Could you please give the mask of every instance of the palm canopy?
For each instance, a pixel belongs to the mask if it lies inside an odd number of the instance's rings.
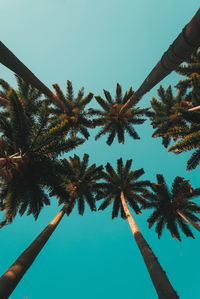
[[[117,160],[117,170],[115,171],[111,165],[107,162],[106,168],[106,172],[103,172],[103,176],[104,182],[102,186],[104,194],[104,202],[100,205],[99,210],[103,210],[107,207],[113,202],[112,217],[113,218],[117,217],[120,210],[122,219],[126,219],[123,207],[121,201],[121,193],[122,191],[127,202],[130,206],[137,214],[142,214],[139,206],[140,204],[145,205],[145,200],[142,194],[147,191],[146,187],[151,183],[148,181],[136,181],[140,176],[144,174],[143,168],[137,170],[131,171],[132,159],[126,161],[124,166],[122,158],[121,158]]]
[[[144,208],[153,208],[154,210],[150,217],[147,220],[149,224],[149,228],[156,224],[155,230],[160,238],[163,230],[166,225],[170,232],[172,237],[176,238],[181,242],[180,232],[179,234],[178,226],[180,227],[184,234],[188,237],[194,238],[193,234],[186,222],[179,214],[179,212],[181,213],[191,221],[196,223],[200,220],[194,213],[200,213],[200,206],[193,202],[192,199],[200,194],[200,189],[192,189],[190,185],[188,180],[186,180],[182,177],[178,176],[174,179],[171,191],[169,190],[164,178],[162,174],[157,174],[157,183],[152,183],[151,187],[154,192],[147,192],[144,196],[147,202]]]
[[[115,99],[113,99],[111,95],[108,91],[104,90],[105,100],[99,96],[95,97],[97,102],[101,106],[102,110],[98,109],[92,109],[94,108],[89,109],[89,115],[93,116],[97,116],[97,118],[93,120],[93,125],[102,127],[97,135],[96,134],[95,140],[99,139],[103,134],[109,134],[106,143],[111,146],[117,134],[119,144],[120,143],[124,143],[125,138],[123,133],[127,132],[133,139],[140,139],[139,135],[138,135],[133,126],[137,124],[143,124],[145,120],[144,118],[140,118],[148,111],[148,108],[141,109],[137,107],[132,108],[127,110],[123,113],[120,113],[121,108],[134,93],[131,87],[126,93],[123,97],[121,85],[117,83]],[[135,103],[133,106],[137,105]]]
[[[13,89],[9,89],[7,96],[8,103],[6,108],[7,114],[0,112],[0,155],[1,159],[0,178],[1,189],[0,196],[1,209],[5,211],[5,221],[2,222],[2,225],[11,222],[18,211],[22,216],[26,210],[28,214],[32,214],[37,218],[43,205],[49,205],[49,199],[45,190],[53,191],[59,197],[66,195],[65,189],[62,185],[60,178],[59,172],[62,167],[61,163],[56,158],[61,154],[69,151],[84,142],[78,138],[73,138],[63,139],[63,133],[68,126],[66,122],[59,122],[56,126],[52,126],[49,121],[49,115],[46,103],[41,103],[38,108],[36,114],[29,111],[31,107],[29,104],[29,110],[26,110],[17,92]]]
[[[185,62],[179,66],[176,70],[177,73],[181,75],[187,77],[184,79],[179,81],[176,87],[186,92],[187,90],[187,99],[191,101],[192,102],[194,106],[200,105],[200,48],[198,48],[196,53],[193,54],[185,60]]]
[[[200,148],[199,150],[200,144],[200,113],[199,111],[195,111],[189,112],[190,111],[186,112],[182,112],[183,115],[185,119],[189,122],[190,122],[190,127],[187,134],[184,137],[183,135],[181,140],[179,140],[168,149],[169,152],[174,152],[175,154],[179,154],[186,151],[195,150],[192,155],[187,162],[187,166],[186,170],[192,170],[196,168],[200,162]]]
[[[83,86],[78,92],[76,97],[74,94],[73,87],[71,81],[67,80],[67,85],[66,94],[65,96],[58,84],[53,84],[53,87],[56,93],[57,98],[59,99],[63,106],[58,105],[58,103],[54,101],[53,103],[51,99],[48,100],[53,104],[49,110],[52,115],[52,121],[57,121],[58,119],[63,120],[67,120],[70,125],[72,135],[76,135],[79,131],[87,140],[90,135],[88,129],[92,127],[92,122],[88,119],[87,115],[87,111],[85,109],[86,105],[89,104],[93,97],[93,93],[89,93],[84,97],[84,90]]]
[[[187,101],[183,95],[183,91],[179,89],[177,95],[173,97],[172,89],[170,85],[165,91],[161,85],[160,88],[157,90],[159,99],[158,100],[154,97],[152,98],[151,105],[152,110],[147,112],[147,117],[148,115],[151,121],[151,124],[155,130],[152,137],[162,137],[162,143],[165,147],[169,146],[171,139],[176,140],[180,138],[185,136],[189,131],[189,126],[187,122],[183,117],[181,112],[185,112],[188,107],[191,107],[191,102]]]
[[[91,166],[88,166],[89,158],[89,154],[84,154],[82,161],[79,156],[75,155],[69,158],[69,161],[66,159],[61,160],[62,166],[63,166],[62,173],[62,180],[65,184],[66,192],[66,196],[59,199],[59,204],[61,204],[70,201],[70,205],[67,211],[68,216],[71,213],[76,203],[78,204],[78,211],[80,215],[83,215],[85,208],[85,203],[86,201],[92,211],[96,211],[96,206],[95,202],[97,198],[101,198],[102,194],[102,184],[97,181],[101,180],[103,166],[96,166],[96,164],[92,164]],[[50,195],[54,195],[53,191]]]

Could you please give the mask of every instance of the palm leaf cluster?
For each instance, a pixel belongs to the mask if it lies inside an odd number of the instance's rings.
[[[7,100],[6,113],[4,111],[0,112],[0,152],[1,160],[5,159],[8,163],[2,164],[0,171],[0,182],[1,186],[0,197],[1,209],[5,211],[5,221],[2,222],[2,225],[12,221],[18,211],[22,216],[25,211],[37,218],[43,205],[49,205],[49,199],[45,190],[53,191],[58,197],[62,197],[66,195],[65,189],[60,180],[60,170],[62,166],[57,157],[63,153],[72,150],[84,141],[79,138],[64,138],[63,135],[67,128],[68,124],[64,122],[58,122],[52,126],[49,120],[49,115],[48,108],[45,102],[42,102],[38,105],[29,104],[25,105],[20,96],[14,89],[9,88],[6,95]],[[29,86],[27,90],[32,90]]]
[[[188,122],[189,126],[189,130],[187,134],[180,140],[170,147],[168,151],[174,152],[174,153],[178,154],[185,151],[196,150],[192,154],[190,158],[187,162],[187,170],[195,169],[200,162],[200,149],[199,151],[200,145],[200,111],[198,110],[196,111],[181,111],[182,118]],[[176,71],[182,75],[187,76],[187,79],[180,81],[177,86],[183,90],[187,90],[187,99],[195,106],[200,105],[200,53],[199,50],[196,54],[189,58],[186,64],[180,66]]]
[[[63,167],[62,172],[62,181],[65,183],[66,195],[65,197],[60,198],[59,203],[60,204],[70,201],[70,205],[67,211],[68,216],[71,213],[77,202],[78,206],[78,211],[80,215],[83,215],[85,208],[85,201],[89,206],[92,211],[96,211],[96,206],[95,202],[98,197],[99,200],[102,196],[102,186],[99,180],[101,180],[103,166],[96,166],[96,164],[92,164],[91,166],[88,166],[89,158],[89,154],[84,154],[82,161],[76,154],[74,157],[70,157],[69,160],[63,158],[61,161]],[[54,191],[50,194],[54,196]]]
[[[60,120],[67,120],[69,124],[71,135],[75,136],[79,131],[87,140],[90,135],[88,129],[92,127],[92,122],[88,119],[87,115],[87,111],[85,109],[86,105],[88,105],[93,98],[93,94],[89,93],[84,97],[84,88],[81,88],[78,92],[75,98],[73,88],[71,81],[67,80],[66,96],[62,91],[58,84],[52,84],[57,96],[62,104],[63,104],[61,108],[56,102],[51,102],[51,106],[49,110],[52,115],[52,122]]]
[[[17,83],[17,89],[15,89],[16,95],[17,93],[18,98],[27,114],[32,114],[32,117],[37,111],[37,110],[41,104],[41,92],[39,91],[21,78],[17,75],[15,75],[15,76]],[[9,105],[9,94],[12,89],[13,89],[5,80],[1,79],[0,80],[0,88],[1,86],[0,95],[0,105],[2,109],[3,107],[2,111],[4,111],[4,114],[9,116],[9,114],[6,107]]]
[[[177,176],[174,180],[171,191],[169,190],[163,175],[159,174],[157,176],[157,183],[152,183],[151,186],[153,192],[147,192],[144,196],[147,202],[144,208],[153,208],[153,212],[147,220],[149,224],[149,228],[156,224],[155,230],[158,235],[159,239],[161,235],[165,226],[167,227],[173,237],[181,241],[180,234],[178,228],[179,227],[187,237],[191,237],[194,238],[193,234],[186,222],[178,213],[179,211],[187,217],[191,221],[196,222],[200,221],[200,219],[193,213],[200,213],[200,206],[193,202],[192,199],[200,194],[200,189],[192,189],[188,181],[181,177]]]
[[[179,81],[176,87],[180,89],[185,93],[187,92],[187,97],[188,101],[191,101],[194,106],[200,105],[200,49],[198,49],[196,53],[195,53],[184,62],[186,63],[181,64],[176,70],[177,73],[187,78],[184,79]]]
[[[176,140],[186,135],[189,131],[189,126],[186,120],[182,116],[181,112],[185,112],[186,109],[188,109],[188,105],[190,105],[190,101],[186,101],[181,90],[179,90],[176,96],[173,96],[172,89],[170,85],[165,91],[162,86],[157,90],[159,99],[157,100],[154,96],[151,102],[151,106],[152,110],[147,112],[147,114],[151,120],[151,124],[155,130],[152,137],[162,137],[162,143],[165,147],[169,146],[171,139]]]
[[[97,135],[96,134],[95,140],[99,139],[103,135],[107,134],[108,135],[106,143],[110,146],[112,144],[116,136],[117,136],[119,143],[124,143],[125,139],[124,134],[126,132],[134,139],[140,139],[139,135],[135,130],[133,126],[134,125],[140,124],[144,123],[145,119],[140,117],[145,115],[148,110],[147,108],[143,109],[136,107],[129,109],[123,113],[120,113],[121,108],[134,93],[131,87],[123,96],[121,86],[117,83],[115,99],[112,97],[109,91],[104,90],[105,99],[99,96],[95,96],[96,100],[102,109],[95,109],[93,108],[89,109],[89,116],[97,116],[97,118],[93,119],[93,123],[94,127],[98,126],[102,127]]]
[[[124,219],[126,218],[123,207],[121,201],[121,193],[122,191],[129,206],[138,214],[142,214],[141,213],[140,205],[145,205],[145,200],[142,194],[147,191],[146,187],[151,183],[148,181],[136,181],[140,176],[144,174],[143,168],[136,170],[131,170],[132,161],[131,159],[126,161],[125,165],[123,165],[123,161],[121,157],[117,162],[117,170],[115,171],[112,166],[108,162],[106,165],[106,171],[104,171],[102,176],[104,181],[102,184],[104,195],[104,202],[100,205],[99,210],[103,210],[108,207],[113,202],[112,215],[112,219],[118,216],[119,212],[121,213],[121,217]]]
[[[195,149],[195,150],[187,162],[187,170],[191,170],[196,168],[200,162],[200,124],[198,124],[199,122],[200,113],[198,112],[193,112],[191,117],[193,118],[193,119],[197,117],[197,121],[198,123],[194,126],[193,127],[187,135],[179,141],[173,145],[167,150],[170,152],[174,152],[175,154],[179,154],[183,152],[188,151]]]

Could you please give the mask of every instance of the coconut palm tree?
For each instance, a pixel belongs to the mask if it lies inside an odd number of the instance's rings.
[[[200,232],[200,226],[196,223],[200,220],[194,213],[200,213],[200,206],[193,202],[192,199],[200,195],[200,189],[192,189],[191,185],[190,185],[188,180],[186,180],[182,177],[177,176],[173,182],[171,192],[168,188],[163,175],[159,174],[157,176],[157,183],[152,183],[151,187],[154,192],[147,192],[144,196],[148,203],[143,208],[153,208],[154,210],[150,217],[147,220],[150,228],[156,223],[155,231],[157,232],[159,239],[161,235],[165,225],[170,232],[173,238],[177,238],[180,242],[181,240],[180,234],[178,230],[178,225],[184,233],[187,237],[195,238],[193,234],[186,222],[187,222],[194,227]]]
[[[106,168],[106,172],[103,173],[104,183],[103,187],[104,193],[105,198],[102,204],[100,205],[99,210],[104,210],[109,204],[113,203],[112,218],[117,217],[120,210],[121,213],[121,217],[128,220],[131,230],[139,248],[144,260],[155,288],[158,294],[159,298],[179,298],[170,283],[165,273],[161,267],[158,261],[153,252],[144,238],[142,234],[134,220],[130,212],[127,203],[137,214],[141,214],[139,203],[145,206],[146,202],[143,196],[143,192],[147,192],[146,186],[149,186],[149,181],[136,181],[144,172],[143,168],[134,171],[130,170],[132,162],[132,160],[128,160],[124,166],[121,157],[117,162],[117,170],[116,172],[108,162]]]
[[[95,140],[99,139],[103,134],[108,134],[107,142],[108,146],[112,144],[116,135],[117,135],[119,143],[124,143],[125,139],[124,134],[126,132],[134,139],[140,139],[139,135],[138,135],[133,126],[133,125],[140,124],[144,123],[145,119],[140,116],[144,116],[148,109],[133,108],[128,110],[123,114],[119,115],[120,110],[123,105],[127,100],[134,92],[131,87],[126,93],[123,97],[121,85],[117,84],[115,98],[113,99],[111,95],[108,91],[104,90],[105,100],[99,96],[95,97],[100,106],[101,106],[102,110],[98,109],[92,109],[94,108],[89,109],[89,115],[94,116],[99,116],[95,119],[93,119],[93,125],[102,127],[98,134],[96,135]]]
[[[127,109],[131,108],[133,104],[137,103],[142,97],[145,94],[149,91],[164,78],[174,70],[193,53],[195,53],[197,49],[200,45],[200,37],[199,33],[200,27],[200,8],[196,13],[189,23],[185,26],[183,30],[174,41],[163,55],[159,62],[156,65],[137,90],[128,100],[126,104],[122,106],[120,113],[124,113]]]
[[[33,242],[19,257],[7,271],[3,275],[0,279],[0,298],[7,298],[13,291],[23,276],[33,263],[35,259],[59,224],[65,213],[69,215],[72,211],[77,201],[78,204],[78,210],[80,215],[83,215],[84,211],[85,201],[87,202],[92,212],[96,210],[95,200],[101,198],[102,194],[102,188],[101,183],[97,182],[101,179],[102,171],[102,166],[96,167],[96,163],[88,167],[89,155],[85,154],[84,155],[82,160],[76,155],[68,161],[64,158],[61,163],[62,167],[58,170],[61,175],[60,180],[60,184],[65,185],[65,192],[61,198],[60,194],[57,194],[57,190],[52,188],[51,196],[55,195],[60,197],[59,204],[65,203],[63,207],[55,217],[39,235]]]
[[[64,95],[59,85],[57,84],[53,84],[57,98],[62,102],[62,106],[57,104],[54,100],[52,104],[49,108],[49,110],[52,115],[52,122],[60,120],[66,120],[69,122],[71,129],[71,133],[74,137],[79,131],[87,140],[90,135],[87,129],[92,127],[92,122],[88,119],[87,114],[85,110],[86,105],[91,101],[93,97],[93,93],[90,93],[84,97],[84,88],[82,87],[79,91],[76,97],[74,96],[73,87],[71,81],[67,80],[67,84],[66,95]]]
[[[54,191],[58,197],[66,195],[64,187],[60,185],[59,169],[61,168],[61,164],[57,158],[60,154],[70,151],[85,141],[75,137],[66,139],[62,138],[67,126],[66,122],[60,122],[53,126],[49,122],[49,115],[46,103],[41,104],[34,118],[32,113],[28,112],[23,108],[23,104],[15,90],[11,89],[7,95],[8,103],[7,108],[8,116],[0,111],[0,133],[1,137],[0,142],[0,182],[1,186],[0,197],[1,209],[5,210],[5,219],[1,225],[11,222],[18,212],[23,215],[25,211],[37,218],[43,205],[48,205],[49,201],[48,197],[44,189]]]

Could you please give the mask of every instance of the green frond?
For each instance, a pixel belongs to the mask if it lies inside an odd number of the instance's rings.
[[[118,216],[121,203],[120,196],[117,196],[113,202],[112,216],[112,220],[113,219]]]
[[[78,213],[81,215],[85,214],[84,213],[85,207],[85,203],[83,197],[81,196],[78,200]]]
[[[160,239],[162,233],[165,225],[165,220],[162,216],[157,222],[155,229],[155,231],[158,235],[158,239]]]
[[[177,220],[180,227],[184,234],[188,237],[192,237],[193,239],[195,238],[192,232],[189,227],[183,219],[179,216],[178,218],[177,216]]]
[[[116,92],[115,99],[116,103],[121,104],[122,102],[122,89],[120,84],[118,82],[116,88]]]
[[[84,107],[91,102],[92,99],[94,95],[92,95],[94,94],[90,92],[81,102],[81,106]]]
[[[130,136],[134,139],[140,139],[139,135],[137,133],[133,127],[127,123],[125,125],[124,123],[126,130]]]
[[[99,96],[95,96],[95,98],[96,100],[103,109],[108,112],[110,110],[110,106],[108,105],[104,99]]]
[[[66,100],[64,95],[59,85],[57,83],[52,85],[56,93],[56,96],[65,104],[66,104]]]
[[[67,87],[66,94],[67,100],[72,101],[74,96],[73,92],[73,88],[72,83],[71,81],[67,80]]]
[[[98,209],[99,210],[103,210],[107,208],[112,202],[112,198],[109,197],[105,199]]]
[[[188,151],[192,149],[200,146],[200,131],[196,132],[189,134],[184,138],[180,141],[173,145],[168,149],[169,153],[171,151],[175,153],[180,153],[184,151]]]
[[[130,87],[130,88],[125,94],[122,101],[123,105],[127,102],[134,93],[132,89],[132,87]],[[134,107],[136,103],[134,103],[133,105]]]
[[[6,95],[7,93],[11,88],[11,87],[5,80],[1,79],[0,80],[0,85],[3,90],[3,94]]]
[[[23,149],[21,150],[26,150],[30,141],[30,139],[32,135],[31,125],[30,121],[26,115],[21,103],[15,91],[14,90],[10,90],[9,95],[8,93],[9,101],[10,122],[12,129],[12,134],[14,141],[16,145],[15,151],[18,151],[19,148]]]
[[[147,221],[149,224],[149,228],[151,228],[154,224],[160,217],[160,210],[154,210],[154,211],[151,216],[147,219]]]
[[[111,145],[113,142],[116,135],[116,132],[113,128],[113,131],[112,129],[108,136],[106,143],[109,145]]]
[[[109,104],[113,105],[114,103],[111,95],[109,91],[103,90],[105,96],[107,101],[108,101]]]
[[[121,126],[117,126],[117,132],[118,142],[124,144],[124,130]]]
[[[84,87],[82,87],[78,92],[76,100],[74,101],[79,102],[82,100],[82,99],[84,95]]]
[[[95,140],[98,140],[101,136],[106,134],[106,133],[110,131],[110,129],[112,126],[112,124],[110,123],[106,124],[108,125],[103,126],[103,127],[95,137]]]
[[[200,150],[196,150],[192,155],[188,161],[187,162],[187,166],[186,170],[189,171],[190,171],[196,168],[200,162]]]

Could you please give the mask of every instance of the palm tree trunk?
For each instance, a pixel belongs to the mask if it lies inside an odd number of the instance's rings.
[[[0,281],[0,299],[4,299],[8,298],[22,278],[23,276],[32,264],[54,231],[63,217],[68,206],[66,203],[64,206],[53,219],[39,235],[31,244],[18,258],[8,270],[1,276]]]
[[[190,220],[183,214],[178,210],[177,209],[177,213],[187,222],[200,232],[200,227],[197,223],[193,222]]]
[[[131,230],[139,248],[144,260],[155,288],[160,299],[170,299],[179,298],[169,281],[166,274],[163,270],[158,261],[152,250],[144,238],[133,218],[129,210],[124,197],[124,193],[122,191],[121,193],[121,200],[124,211],[129,223]]]
[[[158,83],[170,73],[175,69],[188,57],[200,46],[200,8],[195,15],[189,23],[185,26],[183,30],[176,39],[173,43],[164,54],[161,59],[153,69],[147,77],[139,88],[121,109],[120,112],[121,113],[132,107],[133,103],[137,103],[142,97],[145,94],[149,91]]]
[[[51,98],[60,106],[64,108],[62,101],[60,101],[52,91],[34,75],[17,57],[1,42],[0,43],[0,62],[19,76],[36,88],[42,93]]]

